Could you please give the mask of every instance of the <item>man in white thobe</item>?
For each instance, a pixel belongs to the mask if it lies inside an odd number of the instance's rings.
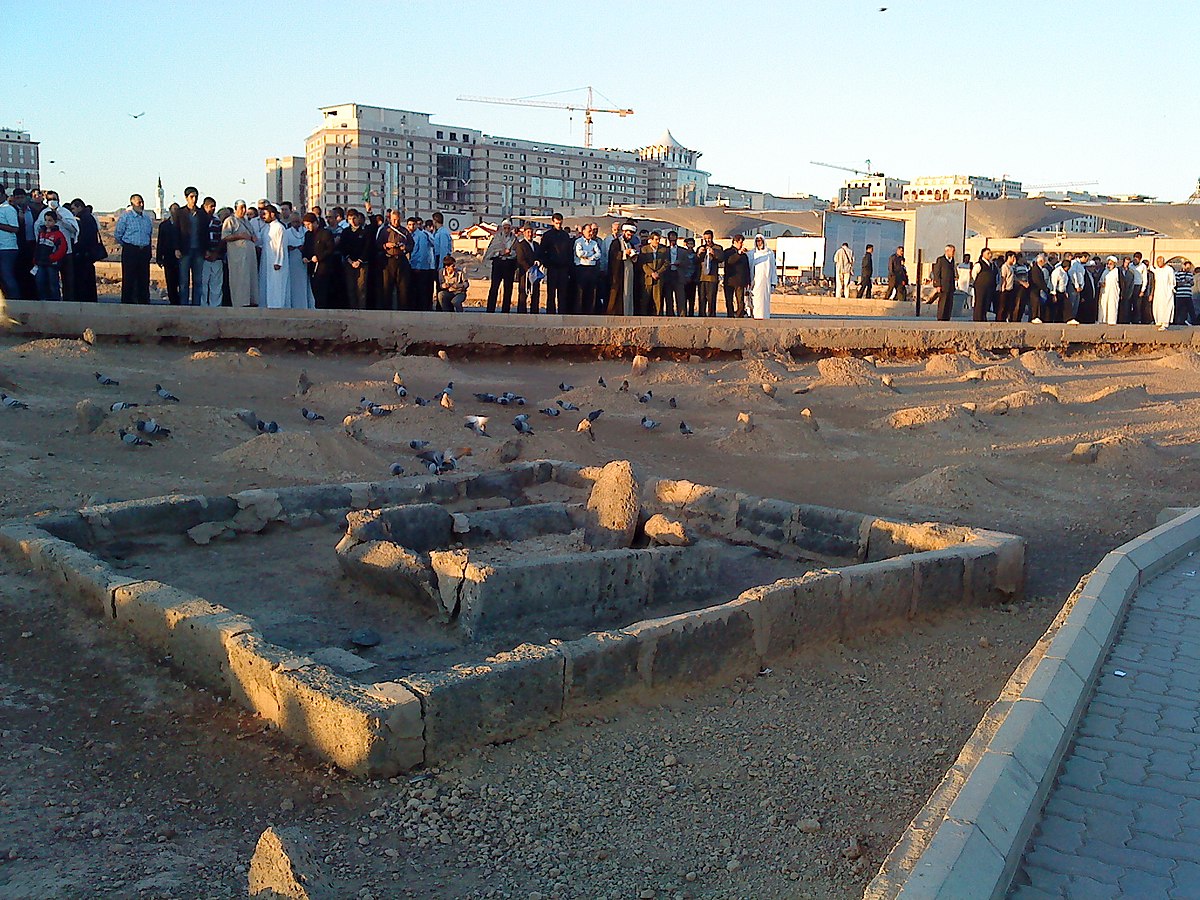
[[[843,242],[834,255],[834,261],[836,277],[836,288],[835,297],[842,298],[849,298],[849,287],[853,276],[854,258],[848,243]]]
[[[1153,291],[1151,300],[1154,322],[1160,330],[1166,330],[1172,322],[1174,316],[1175,304],[1176,272],[1172,267],[1165,264],[1164,257],[1158,256],[1152,269],[1153,277]]]
[[[1107,267],[1100,280],[1099,315],[1099,322],[1103,324],[1114,325],[1118,323],[1121,289],[1121,275],[1118,265],[1118,259],[1114,256],[1109,256],[1106,263]]]
[[[268,308],[285,308],[289,306],[289,280],[287,239],[286,228],[278,221],[276,208],[269,204],[261,210],[260,220],[261,222],[259,242],[262,251],[259,266],[260,302]]]
[[[291,222],[286,229],[286,238],[288,262],[289,288],[289,307],[300,309],[315,309],[315,301],[312,294],[306,265],[303,259],[301,250],[306,232],[298,213],[293,213]]]

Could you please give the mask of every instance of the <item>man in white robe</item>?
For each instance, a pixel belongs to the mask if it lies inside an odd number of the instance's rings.
[[[1175,309],[1175,302],[1176,274],[1173,268],[1165,264],[1164,257],[1158,256],[1152,269],[1153,277],[1153,291],[1151,299],[1153,318],[1159,330],[1166,330],[1172,322]]]
[[[1099,315],[1099,322],[1103,324],[1114,325],[1118,323],[1121,289],[1121,274],[1118,267],[1118,262],[1116,256],[1109,256],[1106,263],[1107,267],[1100,280]]]
[[[848,243],[843,242],[834,255],[834,260],[836,279],[836,285],[835,298],[849,298],[849,287],[853,277],[854,257]]]
[[[307,267],[303,259],[301,250],[306,232],[298,213],[293,213],[292,221],[286,229],[289,285],[289,307],[300,309],[314,309],[315,305],[307,272]]]
[[[753,319],[770,319],[771,296],[778,280],[775,253],[767,248],[765,239],[759,234],[754,241],[755,246],[750,255],[751,276],[752,280],[750,296],[750,314]]]
[[[276,208],[269,204],[261,210],[260,220],[261,222],[259,242],[262,251],[259,265],[260,303],[269,308],[285,308],[289,306],[289,280],[287,239],[286,228],[278,221]]]

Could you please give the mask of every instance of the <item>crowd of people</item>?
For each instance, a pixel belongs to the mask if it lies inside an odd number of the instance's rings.
[[[93,301],[97,299],[95,264],[108,257],[100,236],[100,228],[91,206],[78,197],[63,206],[56,191],[31,191],[15,188],[10,196],[4,187],[0,185],[0,294],[9,299],[35,299]]]
[[[987,247],[970,269],[969,288],[974,320],[1014,322],[1084,324],[1146,324],[1165,330],[1173,325],[1191,325],[1200,321],[1193,297],[1195,274],[1190,260],[1171,266],[1161,254],[1151,264],[1140,252],[1124,257],[1065,253],[1060,255],[1039,253],[1029,262],[1015,250],[997,254]]]

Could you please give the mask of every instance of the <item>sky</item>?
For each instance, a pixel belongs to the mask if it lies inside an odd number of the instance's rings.
[[[945,2],[938,0],[822,0],[741,4],[647,0],[617,18],[603,4],[581,21],[579,4],[563,3],[556,20],[545,6],[466,0],[444,4],[422,2],[238,4],[35,2],[0,0],[0,19],[9,35],[53,34],[55,66],[47,73],[28,68],[0,84],[0,126],[30,131],[42,149],[42,183],[105,211],[123,207],[132,191],[151,199],[160,173],[170,202],[190,183],[222,204],[263,194],[266,157],[304,154],[304,139],[319,123],[318,107],[349,101],[428,112],[440,123],[476,128],[490,134],[581,145],[582,114],[457,101],[464,94],[581,102],[590,83],[601,105],[634,108],[633,117],[596,114],[595,145],[632,148],[654,142],[668,127],[680,142],[703,153],[701,164],[715,182],[779,194],[809,193],[830,199],[849,173],[810,164],[815,160],[907,178],[947,174],[1006,175],[1029,184],[1097,182],[1075,188],[1104,193],[1141,193],[1176,202],[1187,199],[1200,175],[1200,119],[1196,107],[1193,2],[1129,4],[1120,0]]]

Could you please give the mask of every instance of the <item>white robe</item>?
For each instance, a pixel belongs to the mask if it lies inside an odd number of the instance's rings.
[[[262,250],[259,270],[260,302],[268,308],[286,308],[289,304],[289,275],[287,255],[287,241],[286,228],[276,219],[268,225],[263,225],[260,230],[260,243]]]
[[[256,252],[255,232],[250,227],[248,219],[230,216],[222,226],[222,237],[238,233],[249,234],[253,240],[235,240],[226,242],[227,261],[231,300],[233,307],[258,306],[258,264]]]
[[[1118,313],[1120,302],[1120,273],[1118,268],[1105,269],[1101,277],[1098,321],[1102,324],[1115,325],[1118,321]]]
[[[1151,268],[1154,275],[1154,284],[1152,298],[1152,310],[1155,324],[1160,326],[1172,324],[1175,307],[1174,296],[1176,284],[1176,274],[1174,269],[1169,266]]]
[[[303,260],[301,249],[307,231],[303,228],[286,227],[286,231],[289,283],[289,307],[300,309],[315,309],[315,301],[312,293],[306,265]]]
[[[776,258],[772,250],[763,248],[763,250],[751,250],[749,257],[752,281],[749,301],[751,305],[750,314],[753,319],[770,319],[771,294],[778,282]]]

